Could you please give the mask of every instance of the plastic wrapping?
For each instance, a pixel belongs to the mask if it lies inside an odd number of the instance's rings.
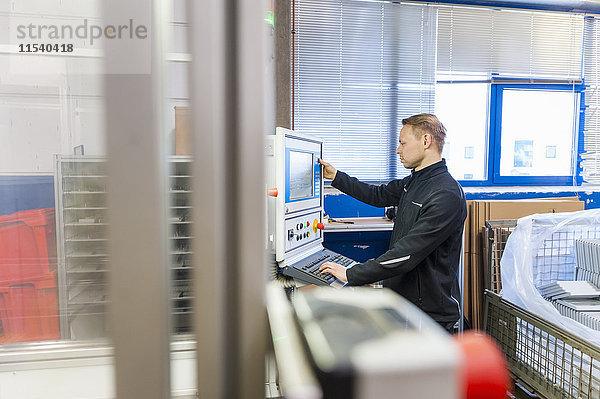
[[[567,330],[600,347],[600,331],[596,331],[560,314],[554,306],[540,295],[538,287],[556,281],[575,279],[576,256],[575,240],[579,238],[600,238],[600,208],[584,211],[548,214],[537,214],[524,217],[518,220],[517,226],[508,239],[501,262],[502,294],[504,298],[538,316]]]

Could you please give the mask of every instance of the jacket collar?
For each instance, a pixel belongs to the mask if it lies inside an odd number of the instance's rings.
[[[442,160],[430,165],[423,169],[416,171],[413,169],[407,179],[404,180],[404,191],[406,192],[411,183],[416,180],[425,180],[442,173],[447,172],[447,168],[445,159]]]
[[[447,171],[447,168],[445,159],[441,159],[443,160],[437,162],[422,169],[418,171],[413,170],[411,171],[412,179],[426,179]]]

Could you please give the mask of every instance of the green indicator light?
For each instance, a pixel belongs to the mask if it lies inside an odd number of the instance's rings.
[[[267,22],[272,26],[274,27],[274,15],[273,11],[269,11],[266,13],[266,17],[263,19]]]

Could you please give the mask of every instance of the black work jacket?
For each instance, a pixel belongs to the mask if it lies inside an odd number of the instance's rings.
[[[403,180],[395,180],[380,186],[366,184],[339,171],[333,181],[332,186],[361,201],[376,207],[399,206],[391,238],[389,250],[377,258],[355,266],[347,270],[348,285],[358,286],[383,280],[384,287],[388,287],[409,300],[439,322],[451,322],[459,319],[459,299],[458,268],[462,246],[462,234],[467,213],[465,197],[461,187],[448,172],[445,159],[418,171],[414,171]]]

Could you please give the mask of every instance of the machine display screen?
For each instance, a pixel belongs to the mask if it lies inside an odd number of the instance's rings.
[[[313,154],[308,152],[303,152],[291,150],[289,153],[289,172],[290,176],[289,185],[289,196],[290,200],[309,198],[314,197],[314,165]]]

